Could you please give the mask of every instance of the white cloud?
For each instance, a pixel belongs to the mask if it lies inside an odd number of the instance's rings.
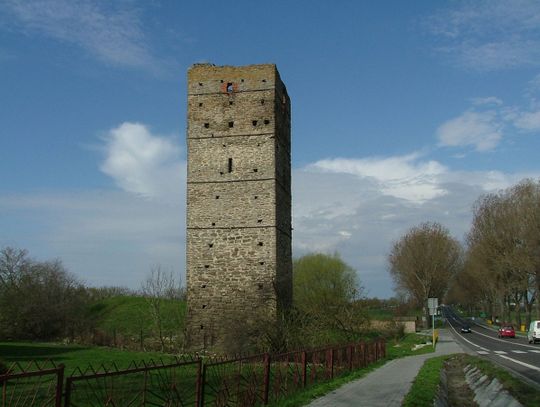
[[[108,132],[104,142],[105,160],[103,166],[121,189],[116,191],[99,190],[74,193],[37,193],[0,195],[0,212],[7,215],[0,218],[0,246],[11,245],[27,248],[33,256],[44,259],[59,256],[69,269],[92,285],[121,285],[137,288],[152,265],[159,263],[185,276],[185,161],[178,146],[172,139],[154,135],[143,124],[125,123]],[[500,172],[460,172],[444,167],[435,161],[422,160],[419,153],[402,156],[320,160],[304,168],[293,170],[293,241],[295,257],[311,251],[340,252],[345,261],[354,267],[372,296],[392,296],[392,283],[387,271],[386,257],[391,244],[409,228],[425,221],[438,221],[449,227],[454,236],[461,239],[469,227],[472,204],[482,193],[507,187],[523,177],[536,177],[540,174],[507,174]]]
[[[498,121],[496,113],[492,111],[479,112],[467,111],[461,115],[445,122],[437,129],[436,134],[441,146],[473,146],[478,151],[488,151],[494,149],[498,144],[502,137],[502,124]]]
[[[482,106],[491,105],[500,106],[504,103],[503,102],[502,100],[496,97],[492,96],[488,97],[482,97],[474,98],[471,100],[473,105],[476,106]]]
[[[333,171],[318,171],[313,165],[293,171],[293,216],[294,228],[293,237],[294,253],[297,257],[307,252],[318,251],[329,253],[338,251],[346,262],[356,269],[362,282],[370,291],[370,295],[381,296],[392,296],[392,282],[387,271],[386,257],[393,242],[403,235],[407,229],[426,221],[439,222],[446,226],[457,239],[462,240],[470,225],[473,204],[480,195],[506,188],[524,178],[540,176],[540,172],[533,173],[509,174],[497,171],[457,171],[447,168],[429,182],[430,188],[445,191],[444,195],[435,195],[418,205],[408,199],[387,193],[394,181],[392,177],[386,175],[380,178],[359,176],[349,167],[343,166],[343,172],[339,172],[336,165]],[[385,164],[401,160],[391,157],[387,158],[352,159],[351,161],[369,162],[386,168]],[[390,180],[390,187],[385,183]]]
[[[514,124],[518,129],[529,131],[535,131],[540,130],[540,111],[536,111],[534,112],[523,112],[515,119]]]
[[[426,23],[430,31],[438,37],[442,44],[438,46],[438,50],[453,58],[459,65],[476,70],[485,71],[510,68],[527,65],[540,65],[540,3],[533,0],[482,0],[470,2],[459,2],[452,6],[444,9],[427,19]]]
[[[113,178],[117,185],[124,190],[147,197],[170,202],[177,202],[181,190],[180,186],[185,183],[185,163],[181,157],[181,150],[172,140],[152,134],[144,124],[126,122],[109,131],[105,138],[105,159],[100,168],[106,174]]]
[[[435,197],[444,195],[446,191],[438,186],[437,180],[440,175],[446,173],[446,167],[435,161],[420,161],[418,153],[407,155],[382,158],[372,157],[357,159],[350,159],[340,158],[320,160],[310,166],[309,169],[319,171],[354,175],[358,177],[370,179],[377,185],[384,194],[407,200],[411,202],[421,203]]]
[[[159,65],[151,53],[143,30],[143,26],[134,10],[125,8],[126,3],[97,2],[85,0],[4,0],[2,4],[3,14],[8,16],[9,22],[5,23],[10,27],[21,30],[26,33],[38,33],[63,42],[77,45],[93,56],[106,63],[119,66],[141,67],[155,72]]]
[[[537,74],[533,79],[529,81],[527,90],[529,93],[538,92],[540,89],[540,74]]]

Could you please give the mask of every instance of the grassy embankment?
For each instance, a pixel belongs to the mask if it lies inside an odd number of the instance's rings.
[[[19,362],[24,365],[33,360],[40,362],[52,360],[57,364],[62,363],[66,365],[66,374],[78,367],[84,370],[90,363],[94,368],[103,363],[108,364],[113,362],[120,368],[126,368],[131,361],[172,359],[171,355],[159,352],[148,352],[148,350],[160,350],[160,344],[159,339],[156,333],[155,321],[152,317],[149,305],[145,298],[134,296],[117,296],[95,302],[89,311],[92,323],[92,328],[87,337],[82,340],[90,344],[117,346],[124,349],[122,350],[113,347],[95,346],[82,346],[71,344],[28,342],[6,342],[0,343],[0,358],[7,366],[13,362]],[[183,328],[183,316],[185,312],[186,305],[184,301],[165,300],[162,305],[163,329],[166,344],[170,345],[173,340],[180,340]]]
[[[432,406],[440,383],[440,372],[444,365],[445,361],[451,358],[460,365],[461,369],[467,365],[475,366],[491,379],[496,378],[501,383],[503,388],[507,391],[523,405],[527,407],[540,406],[540,391],[518,379],[505,370],[484,359],[474,356],[461,354],[459,355],[447,355],[429,359],[424,363],[403,403],[404,407],[424,407]]]
[[[130,349],[145,350],[151,349],[156,350],[160,349],[159,338],[157,332],[156,321],[153,317],[149,303],[145,298],[134,296],[118,296],[102,300],[94,304],[90,310],[91,317],[94,322],[95,330],[100,337],[93,339],[95,344],[124,347],[129,347]],[[166,344],[169,348],[178,348],[181,342],[186,308],[186,301],[174,300],[163,300],[161,305],[162,329]]]

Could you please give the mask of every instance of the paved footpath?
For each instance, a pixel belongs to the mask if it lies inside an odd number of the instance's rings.
[[[407,357],[393,360],[389,362],[360,379],[349,383],[324,396],[310,403],[308,407],[379,407],[401,406],[403,400],[425,360],[431,357],[455,353],[463,353],[464,351],[453,339],[449,331],[442,328],[439,332],[439,340],[435,353]]]

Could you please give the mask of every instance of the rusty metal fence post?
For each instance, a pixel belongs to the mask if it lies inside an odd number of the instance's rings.
[[[16,395],[17,389],[22,388],[34,393],[26,396],[25,400],[29,400],[30,404],[24,404],[29,406],[44,405],[42,398],[46,396],[48,406],[54,400],[54,407],[62,407],[62,395],[65,365],[61,364],[49,369],[44,369],[35,362],[35,370],[31,370],[21,367],[18,363],[14,363],[12,367],[8,369],[7,373],[0,374],[0,384],[2,387],[2,406],[11,406],[13,399],[18,406],[22,395]],[[36,383],[33,384],[30,390],[24,384],[18,385],[19,381],[23,381],[30,378],[38,378]],[[47,385],[49,380],[41,378],[47,376],[56,376],[54,383],[54,387],[49,385],[46,389],[41,387],[42,384]],[[19,368],[20,371],[16,371],[15,367]],[[11,390],[10,394],[7,393]]]
[[[303,350],[301,358],[302,368],[302,388],[305,388],[307,383],[307,352]]]
[[[347,356],[348,370],[351,371],[352,371],[353,367],[352,364],[353,346],[354,345],[349,345],[347,348]]]
[[[264,359],[264,377],[263,398],[263,404],[267,406],[269,398],[270,376],[270,367],[271,359],[269,354],[265,352]]]
[[[334,350],[335,349],[331,348],[327,350],[327,357],[328,375],[331,380],[332,379],[334,374]]]
[[[200,394],[200,406],[203,407],[204,405],[205,388],[206,380],[207,366],[205,363],[202,367],[202,371],[201,384],[200,389],[201,387]]]
[[[63,387],[64,377],[65,365],[61,363],[58,367],[57,378],[56,390],[55,399],[55,407],[62,407],[62,399]]]
[[[197,407],[201,406],[201,398],[202,382],[201,384],[202,378],[202,363],[201,359],[198,359],[197,366],[197,373],[196,390],[195,403],[195,407]]]

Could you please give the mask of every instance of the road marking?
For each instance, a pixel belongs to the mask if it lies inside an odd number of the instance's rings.
[[[540,368],[536,366],[531,365],[527,363],[514,359],[507,356],[501,355],[499,355],[500,357],[511,361],[526,367],[540,372]]]
[[[505,351],[494,351],[494,353],[499,354],[507,354],[507,352]]]
[[[519,354],[523,354],[527,353],[527,352],[519,350],[511,350],[511,352]]]
[[[538,353],[540,353],[540,350],[529,350],[529,352]]]
[[[465,338],[464,337],[463,335],[459,335],[455,328],[454,328],[452,324],[450,324],[451,327],[458,336],[459,337],[470,344],[471,345],[479,348],[485,350],[483,351],[487,351],[487,349],[470,341]]]
[[[508,340],[499,339],[479,332],[480,331],[475,330],[473,331],[474,335],[481,335],[493,340],[505,343],[507,344],[510,343]],[[533,346],[529,345],[522,344],[518,343],[512,343],[513,346],[519,346],[529,348],[533,348]]]
[[[484,355],[490,354],[489,353],[488,351],[484,351],[481,350],[476,352],[479,354]]]

